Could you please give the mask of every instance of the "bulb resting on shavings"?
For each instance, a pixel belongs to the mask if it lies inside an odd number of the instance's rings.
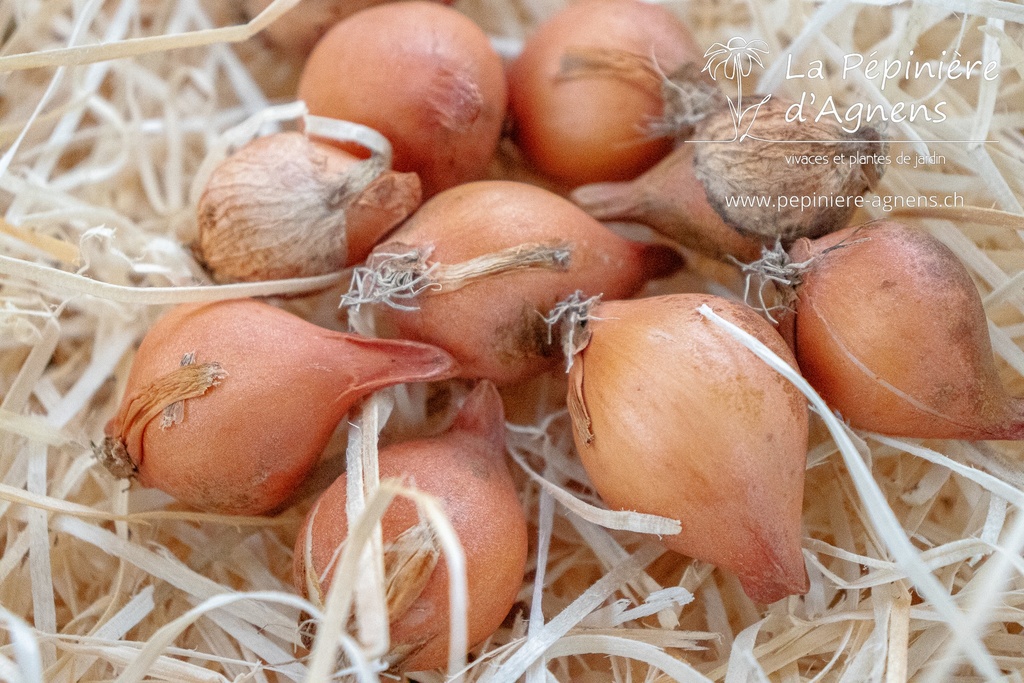
[[[295,616],[313,607],[274,593],[286,585],[293,537],[308,501],[269,521],[196,514],[160,496],[138,494],[99,472],[89,453],[123,388],[134,345],[167,304],[334,289],[332,293],[283,304],[295,311],[332,310],[347,275],[212,288],[182,244],[194,237],[194,207],[214,161],[256,136],[299,127],[305,108],[290,101],[289,67],[266,58],[255,36],[296,4],[279,0],[247,24],[220,3],[51,3],[43,16],[33,2],[13,0],[0,13],[6,98],[0,112],[0,207],[5,223],[0,283],[0,617],[7,644],[0,652],[0,675],[23,680],[303,680],[339,666],[334,646],[296,659]],[[812,419],[802,548],[810,584],[808,595],[761,608],[742,597],[739,586],[703,562],[669,562],[650,533],[670,522],[604,512],[573,452],[567,418],[551,409],[563,388],[559,367],[527,391],[539,407],[509,433],[519,459],[512,471],[536,530],[529,561],[543,564],[519,596],[529,608],[496,632],[471,661],[451,662],[465,680],[624,681],[665,674],[678,680],[940,680],[1024,669],[1019,596],[1021,492],[1020,447],[1008,442],[921,441],[862,433],[863,443],[825,434],[826,411]],[[827,1],[810,9],[791,0],[752,3],[700,1],[668,8],[688,21],[703,48],[739,36],[766,40],[770,52],[744,83],[744,93],[771,92],[795,101],[803,92],[883,106],[946,103],[946,121],[904,121],[888,126],[892,153],[940,153],[942,165],[890,165],[874,196],[961,195],[965,207],[897,207],[892,216],[937,236],[964,263],[981,291],[1000,378],[1014,390],[1023,386],[1021,202],[1019,62],[1024,11],[1009,3],[974,4],[955,14],[941,0],[924,0],[913,7]],[[860,73],[841,78],[846,54],[905,59],[910,49],[925,59],[958,49],[963,59],[998,60],[999,78],[879,84]],[[561,1],[467,0],[459,9],[479,21],[511,53]],[[380,640],[359,638],[376,630],[369,589],[353,609],[365,626],[339,635],[344,673],[368,678],[382,669],[372,659]],[[426,391],[398,399],[382,436],[416,433],[429,411]],[[359,439],[367,511],[392,484],[374,489],[372,464],[378,426],[369,421]],[[691,278],[699,290],[739,297],[734,281],[721,282],[707,268]],[[790,55],[796,67],[818,58],[829,66],[822,80],[785,78]],[[494,163],[495,173],[534,178],[511,158]],[[345,426],[327,453],[335,464],[345,459]],[[858,218],[882,218],[884,210],[869,206]],[[518,427],[540,434],[519,444]],[[444,681],[440,670],[418,680]],[[660,590],[677,591],[662,603]]]

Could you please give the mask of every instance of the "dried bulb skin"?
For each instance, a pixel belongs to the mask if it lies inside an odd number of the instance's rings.
[[[947,247],[929,234],[893,221],[878,221],[840,231],[816,240],[799,240],[789,251],[794,262],[812,261],[800,277],[793,321],[796,357],[810,384],[855,427],[886,434],[922,438],[982,439],[1024,439],[1024,400],[1009,397],[998,377],[981,298],[966,268]]]
[[[381,477],[399,477],[416,488],[439,498],[465,551],[468,586],[468,641],[471,647],[485,639],[498,628],[512,606],[523,582],[527,553],[527,523],[504,459],[505,429],[501,400],[492,384],[483,382],[473,391],[449,431],[437,437],[401,443],[383,448],[379,455]],[[388,594],[404,596],[388,600],[392,651],[386,659],[396,670],[409,671],[439,668],[448,662],[449,590],[446,564],[442,556],[434,566],[422,561],[405,561],[403,570],[385,577]],[[304,595],[311,588],[322,597],[326,595],[333,577],[328,568],[334,553],[347,537],[346,496],[347,477],[342,476],[319,497],[297,538],[293,571],[295,586]],[[418,526],[419,516],[412,502],[399,498],[392,505],[382,519],[386,568],[401,536]]]
[[[197,509],[230,514],[263,514],[282,505],[316,462],[339,421],[357,400],[377,389],[397,383],[448,378],[455,370],[451,358],[439,349],[411,342],[368,339],[323,329],[272,306],[252,300],[237,300],[199,305],[182,305],[174,308],[150,329],[135,356],[120,409],[106,426],[107,450],[130,458],[128,466],[142,485],[159,488]],[[184,355],[193,353],[196,370],[215,362],[219,376],[201,391],[184,393],[167,382],[190,367],[181,363]]]
[[[710,257],[722,260],[732,256],[744,262],[756,260],[761,255],[761,240],[741,234],[725,223],[709,203],[704,186],[696,177],[693,166],[696,147],[691,144],[683,144],[643,175],[632,181],[588,185],[575,189],[570,198],[593,217],[602,221],[631,221],[647,225],[685,247]]]
[[[757,602],[769,603],[788,595],[806,592],[808,585],[801,548],[801,515],[809,413],[800,391],[696,310],[707,303],[717,314],[745,329],[794,366],[793,355],[773,327],[746,306],[705,294],[681,294],[635,300],[601,303],[590,312],[588,344],[576,355],[570,373],[569,401],[576,443],[583,464],[599,494],[610,507],[661,515],[680,520],[682,533],[662,540],[674,551],[710,562],[737,575],[746,593]]]
[[[537,171],[573,186],[603,180],[626,180],[642,172],[671,150],[671,140],[644,133],[647,126],[663,114],[661,80],[652,63],[652,56],[659,68],[669,73],[686,61],[700,57],[695,41],[683,23],[662,6],[630,0],[585,0],[567,5],[537,29],[509,70],[510,109],[516,125],[516,140]],[[565,74],[565,60],[580,52],[615,52],[639,62],[632,70],[627,63],[613,73],[583,70],[577,75]]]
[[[385,171],[372,180],[364,174],[369,170],[355,157],[331,146],[312,141],[297,132],[286,132],[258,138],[231,155],[214,170],[199,201],[197,212],[199,236],[193,250],[217,282],[253,281],[327,274],[363,260],[373,245],[421,203],[420,183],[415,174]]]
[[[348,206],[346,216],[346,229],[348,248],[347,266],[363,262],[376,244],[416,210],[422,204],[422,193],[420,181],[416,174],[385,171],[366,186]]]
[[[557,195],[537,187],[506,181],[484,181],[455,187],[429,201],[374,252],[402,251],[410,246],[431,250],[430,261],[444,264],[459,263],[509,247],[530,243],[563,245],[569,252],[568,267],[562,270],[522,270],[485,277],[452,291],[426,292],[416,300],[417,309],[409,312],[380,307],[377,313],[397,329],[399,336],[443,347],[458,360],[464,376],[489,379],[501,385],[517,382],[555,367],[563,359],[557,337],[551,337],[544,318],[556,303],[580,289],[586,297],[600,294],[609,299],[632,296],[650,279],[666,274],[680,265],[679,257],[667,246],[625,240]]]
[[[701,66],[707,62],[699,61],[690,61],[682,64],[675,70],[665,75],[662,80],[662,93],[664,104],[664,113],[662,119],[653,123],[653,131],[673,138],[677,144],[692,137],[697,125],[710,114],[719,109],[728,108],[728,100],[713,78]]]
[[[851,201],[818,201],[822,206],[801,207],[800,198],[860,196],[884,174],[884,166],[876,162],[883,149],[878,132],[866,127],[851,135],[835,124],[785,121],[787,102],[773,98],[761,105],[752,121],[749,112],[737,130],[729,107],[719,107],[695,126],[694,141],[682,141],[668,157],[642,176],[624,183],[599,183],[575,189],[571,199],[599,220],[629,220],[644,223],[687,247],[717,259],[733,257],[745,263],[758,259],[762,245],[771,247],[778,240],[787,245],[801,237],[816,237],[843,227],[854,209]],[[735,198],[768,198],[773,202],[769,207],[729,205]],[[787,155],[819,157],[820,164],[787,164]],[[835,157],[857,155],[863,163],[835,163]],[[786,206],[777,206],[778,198],[796,198]],[[837,140],[833,143],[803,143],[798,140]],[[752,137],[735,139],[744,132]]]
[[[311,113],[357,122],[374,128],[390,140],[394,148],[394,169],[418,173],[427,198],[446,188],[482,177],[496,150],[507,104],[507,93],[502,63],[483,31],[467,17],[439,3],[411,0],[380,5],[357,12],[334,26],[315,47],[305,64],[298,88],[298,98],[306,101]]]
[[[739,131],[751,136],[738,141],[731,111],[721,109],[710,115],[696,128],[695,175],[705,188],[710,204],[726,223],[744,235],[763,239],[770,247],[777,239],[787,244],[800,237],[818,237],[843,227],[854,210],[853,202],[829,202],[820,207],[785,206],[777,207],[728,206],[728,201],[739,196],[770,197],[856,197],[862,194],[882,176],[885,166],[873,162],[881,149],[879,132],[866,126],[851,135],[834,122],[786,121],[787,101],[772,98],[760,106],[748,129],[744,118]],[[822,163],[786,164],[785,156],[804,156],[821,157]],[[835,157],[841,156],[873,159],[864,163],[835,162]]]

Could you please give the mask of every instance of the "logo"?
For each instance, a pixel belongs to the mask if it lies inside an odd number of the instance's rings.
[[[905,58],[886,58],[874,52],[866,55],[851,53],[834,58],[833,70],[840,80],[870,81],[880,91],[889,83],[903,81],[929,81],[935,84],[929,96],[916,100],[888,102],[870,101],[843,104],[833,95],[820,96],[805,90],[792,101],[786,100],[785,122],[794,124],[829,121],[839,125],[845,133],[854,134],[869,125],[881,130],[890,125],[943,123],[947,118],[947,101],[938,99],[939,88],[946,82],[960,80],[990,81],[999,78],[999,62],[995,60],[964,59],[958,51],[944,51],[935,59],[920,61],[911,49]],[[703,55],[705,61],[702,71],[713,81],[735,81],[736,99],[728,99],[735,132],[732,140],[718,141],[733,142],[749,138],[765,142],[783,142],[778,140],[765,140],[749,133],[761,107],[773,97],[769,94],[760,99],[743,96],[743,79],[750,76],[755,66],[764,69],[769,50],[766,41],[733,36],[727,43],[715,42]],[[802,67],[795,64],[794,54],[786,54],[784,79],[797,85],[801,81],[826,80],[828,71],[824,60],[814,59]],[[890,141],[922,146],[930,142],[982,144],[994,142],[990,140],[927,140],[916,138]],[[819,140],[786,140],[785,142],[824,142]]]
[[[750,136],[749,131],[761,106],[771,99],[770,93],[757,103],[744,107],[743,102],[743,79],[751,74],[755,63],[763,69],[762,56],[767,56],[769,52],[767,44],[761,40],[748,41],[741,37],[734,37],[725,44],[716,42],[703,54],[706,61],[702,71],[707,73],[711,80],[717,82],[719,74],[727,80],[736,80],[736,101],[728,100],[734,124],[734,137],[732,141],[741,141]]]

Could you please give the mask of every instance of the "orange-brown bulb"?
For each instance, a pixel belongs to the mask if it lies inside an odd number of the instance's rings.
[[[298,98],[306,101],[313,114],[357,122],[380,131],[394,146],[394,169],[418,173],[427,198],[448,187],[482,177],[495,151],[508,102],[502,63],[483,31],[467,17],[444,5],[417,0],[380,5],[357,12],[334,26],[317,45],[306,62],[298,88]]]
[[[789,252],[794,262],[810,262],[797,289],[793,334],[796,357],[805,376],[826,401],[855,427],[887,434],[923,438],[986,439],[1024,439],[1024,400],[1009,396],[997,375],[983,302],[969,273],[952,251],[930,234],[893,221],[878,221],[833,233],[817,240],[799,240]]]
[[[584,0],[570,4],[538,28],[509,70],[510,107],[516,126],[516,139],[528,159],[541,172],[572,186],[590,182],[630,179],[651,166],[671,149],[671,141],[649,133],[652,123],[663,115],[662,82],[658,69],[668,74],[686,61],[700,57],[693,38],[683,23],[662,6],[631,0]],[[588,58],[598,63],[587,67]],[[573,68],[571,59],[582,63]]]
[[[322,329],[287,312],[253,300],[246,299],[175,307],[149,330],[134,359],[121,405],[106,427],[105,451],[125,473],[134,475],[143,486],[156,487],[201,510],[230,514],[263,514],[284,504],[320,456],[339,421],[360,397],[392,384],[448,378],[454,373],[454,361],[440,349],[413,342],[369,339]]]
[[[494,386],[484,381],[472,392],[449,430],[440,436],[387,446],[379,454],[380,476],[400,478],[411,486],[439,498],[465,552],[468,587],[468,640],[471,647],[491,635],[506,617],[522,585],[527,555],[527,529],[525,517],[505,461],[505,429],[501,400]],[[413,502],[397,498],[382,519],[385,567],[401,564],[403,568],[385,577],[392,599],[389,613],[392,650],[387,660],[400,671],[440,668],[447,663],[450,611],[447,566],[442,557],[433,568],[420,561],[389,563],[388,558],[397,553],[417,557],[407,549],[410,536],[422,523]],[[346,480],[345,475],[332,484],[314,504],[298,537],[295,552],[294,578],[297,589],[305,595],[310,586],[321,595],[326,595],[333,577],[329,566],[336,551],[348,535]],[[411,536],[422,540],[426,554],[432,550],[429,533]]]
[[[765,604],[808,589],[801,547],[801,512],[809,416],[805,400],[794,387],[742,345],[697,312],[702,303],[710,306],[715,313],[744,328],[795,367],[793,356],[773,327],[745,306],[709,295],[680,294],[601,304],[592,309],[587,327],[591,336],[571,367],[569,397],[575,440],[582,462],[599,494],[612,508],[657,514],[681,521],[682,532],[663,540],[670,549],[712,563],[737,575],[748,596]]]

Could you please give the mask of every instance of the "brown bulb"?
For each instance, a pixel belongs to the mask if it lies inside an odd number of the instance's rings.
[[[380,477],[394,477],[439,499],[465,552],[468,587],[468,641],[471,647],[485,639],[499,627],[513,604],[522,585],[527,555],[527,522],[505,462],[505,426],[500,396],[492,384],[482,381],[469,396],[449,431],[437,437],[415,440],[386,447],[379,452]],[[439,668],[447,663],[450,610],[447,567],[436,541],[420,519],[414,503],[399,497],[382,519],[385,565],[392,650],[386,658],[394,668],[405,671]],[[304,595],[311,586],[317,600],[327,594],[332,580],[330,561],[347,536],[346,497],[347,476],[340,477],[321,496],[311,510],[296,542],[294,576],[296,588]]]
[[[778,240],[787,246],[800,237],[816,237],[843,228],[856,207],[856,199],[874,185],[884,172],[881,138],[877,131],[866,126],[850,134],[833,122],[786,121],[789,103],[775,97],[756,107],[759,98],[744,99],[744,106],[752,107],[737,124],[728,103],[716,107],[697,124],[691,140],[680,140],[676,149],[651,170],[633,180],[621,183],[599,183],[577,188],[571,198],[599,220],[626,220],[644,223],[689,248],[719,259],[733,257],[746,263],[758,259],[762,246],[772,247]],[[804,158],[806,163],[796,163],[793,158]]]
[[[455,370],[451,358],[440,349],[413,342],[370,339],[320,328],[289,313],[257,301],[248,299],[175,307],[149,330],[134,359],[119,412],[108,423],[101,455],[119,474],[134,476],[143,486],[156,487],[201,510],[231,514],[262,514],[283,505],[316,462],[338,423],[357,400],[377,389],[394,384],[449,378]]]
[[[929,233],[892,221],[879,221],[846,229],[816,240],[800,240],[790,249],[790,260],[804,264],[796,290],[795,315],[789,321],[797,359],[810,384],[856,428],[905,437],[968,439],[1024,439],[1024,400],[1009,396],[997,375],[983,302],[969,273],[953,252]]]
[[[534,186],[506,181],[484,181],[455,187],[431,199],[396,232],[374,250],[378,254],[418,250],[429,255],[430,263],[457,264],[524,244],[545,245],[562,248],[568,257],[561,268],[525,268],[481,277],[456,288],[425,289],[414,302],[415,310],[406,311],[380,307],[379,314],[404,337],[443,347],[457,359],[465,377],[487,378],[499,384],[511,384],[551,369],[564,362],[557,337],[552,336],[545,321],[555,304],[578,290],[586,297],[601,295],[609,299],[628,297],[639,291],[649,279],[665,275],[682,265],[674,249],[660,244],[635,242],[621,237],[558,195]]]
[[[743,346],[696,311],[704,303],[721,316],[745,329],[795,367],[793,356],[773,327],[746,306],[709,295],[680,294],[599,304],[592,309],[584,331],[590,339],[576,355],[570,373],[569,403],[576,444],[583,464],[602,499],[613,509],[640,511],[680,520],[682,532],[662,539],[671,550],[715,564],[737,575],[748,596],[766,604],[809,589],[801,548],[801,512],[808,429],[808,408],[800,392]]]
[[[411,213],[421,202],[420,184],[415,174],[380,169],[332,146],[310,140],[298,132],[287,132],[260,137],[241,148],[213,170],[197,208],[199,236],[194,246],[195,253],[217,282],[252,281],[312,276],[330,273],[364,260],[374,244]]]

